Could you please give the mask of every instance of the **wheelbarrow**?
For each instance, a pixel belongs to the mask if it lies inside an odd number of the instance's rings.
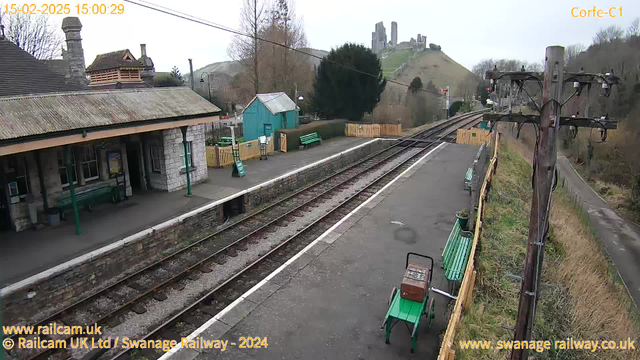
[[[435,299],[429,296],[431,285],[434,261],[432,257],[416,253],[410,252],[406,256],[405,275],[400,289],[394,287],[391,292],[389,300],[389,308],[381,328],[386,328],[385,341],[386,345],[390,343],[390,336],[392,328],[400,321],[404,322],[411,335],[411,352],[414,352],[417,340],[421,317],[424,315],[430,328],[435,317]],[[424,258],[429,259],[431,263],[429,267],[408,260],[411,255]]]

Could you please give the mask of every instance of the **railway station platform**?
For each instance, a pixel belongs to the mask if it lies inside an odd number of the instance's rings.
[[[400,285],[405,269],[405,256],[409,251],[430,255],[435,260],[432,287],[447,291],[447,282],[442,271],[440,257],[455,220],[455,212],[469,205],[469,193],[463,190],[463,179],[479,148],[468,145],[442,144],[424,159],[343,219],[278,270],[277,274],[264,280],[191,335],[190,339],[229,340],[227,350],[174,348],[159,360],[260,359],[436,359],[439,349],[439,337],[449,321],[445,314],[449,300],[442,295],[430,293],[436,300],[436,315],[432,328],[428,332],[426,322],[422,320],[415,354],[410,353],[410,331],[400,322],[393,328],[389,345],[385,345],[385,334],[381,327],[387,310],[391,289]],[[267,349],[238,349],[240,337],[267,337]]]
[[[209,168],[206,182],[192,186],[193,197],[186,197],[186,188],[175,192],[147,191],[136,190],[135,195],[118,204],[105,203],[96,205],[91,212],[80,210],[80,216],[82,235],[75,235],[75,229],[72,217],[58,227],[45,229],[38,231],[26,230],[18,233],[12,232],[0,232],[0,288],[14,283],[100,248],[106,246],[145,229],[210,203],[224,198],[331,156],[371,141],[373,139],[343,137],[324,140],[322,145],[299,151],[271,154],[267,160],[254,159],[244,162],[246,176],[241,178],[232,178],[230,167],[220,168]]]

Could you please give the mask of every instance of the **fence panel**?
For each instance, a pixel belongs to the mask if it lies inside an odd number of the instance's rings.
[[[280,151],[286,153],[287,151],[287,138],[285,133],[281,133],[280,140]]]
[[[207,166],[212,167],[224,167],[233,164],[232,146],[220,147],[216,146],[206,146]],[[240,157],[242,161],[260,157],[260,149],[258,140],[251,141],[240,143],[236,145],[239,149]],[[267,148],[267,153],[270,154],[274,153],[273,137],[269,137]]]
[[[384,136],[402,136],[402,128],[401,124],[368,124],[350,123],[346,123],[345,126],[345,136],[352,137],[361,137],[370,138]]]
[[[466,144],[475,145],[479,146],[490,141],[490,131],[477,128],[473,128],[468,130],[460,129],[457,130],[456,139],[456,143],[461,144]]]

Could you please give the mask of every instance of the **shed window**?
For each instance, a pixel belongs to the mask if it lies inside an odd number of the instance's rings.
[[[94,146],[88,145],[82,147],[82,151],[81,166],[83,174],[85,181],[93,180],[99,178],[99,173],[97,157],[96,151]]]
[[[192,167],[192,142],[187,142],[187,156],[189,167]],[[180,144],[180,155],[181,159],[182,169],[186,169],[185,161],[184,144]]]
[[[162,149],[161,147],[156,145],[151,145],[150,148],[151,161],[152,171],[160,173],[161,171]],[[182,154],[184,151],[183,149]]]
[[[63,151],[59,150],[57,153],[58,159],[58,164],[59,172],[61,183],[63,187],[69,186],[69,180],[67,174],[66,167],[64,161]],[[71,158],[73,171],[72,172],[73,183],[76,184],[77,182],[76,159],[75,161],[75,152],[72,148],[72,156]]]

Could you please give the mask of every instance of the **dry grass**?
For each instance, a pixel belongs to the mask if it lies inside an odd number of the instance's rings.
[[[558,189],[554,194],[549,237],[545,251],[545,259],[542,283],[549,284],[541,289],[533,340],[563,340],[570,337],[580,340],[619,340],[635,339],[638,348],[640,329],[636,310],[631,310],[631,303],[622,285],[615,281],[615,272],[603,253],[600,242],[593,234],[583,213],[573,205],[564,189]],[[510,279],[507,274],[521,275],[526,249],[531,192],[531,148],[505,134],[500,151],[499,165],[492,186],[484,216],[482,240],[477,258],[478,275],[472,307],[465,313],[455,340],[512,340],[513,334],[501,326],[514,326],[516,317],[520,284]],[[640,352],[600,350],[596,352],[552,350],[539,353],[529,353],[539,359],[640,359]],[[456,359],[505,359],[509,355],[507,351],[465,350],[456,349]]]
[[[568,314],[571,321],[572,336],[583,339],[619,340],[628,338],[638,340],[638,327],[632,319],[630,311],[632,304],[621,282],[614,282],[616,275],[604,254],[600,242],[594,235],[585,219],[578,215],[580,211],[571,202],[565,191],[559,191],[554,198],[551,217],[554,238],[565,250],[564,258],[550,274],[552,280],[567,287],[570,295],[571,312]],[[640,352],[636,351],[632,356],[628,351],[622,352],[606,352],[607,357],[611,359],[640,359]],[[601,358],[605,354],[601,353],[591,358]]]

